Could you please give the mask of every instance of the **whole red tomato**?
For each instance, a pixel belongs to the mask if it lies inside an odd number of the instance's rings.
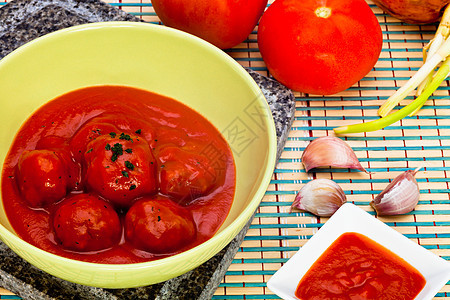
[[[164,25],[172,27],[195,35],[213,44],[222,49],[230,48],[237,45],[245,40],[252,31],[257,23],[269,0],[151,0],[152,4],[156,13]]]
[[[260,21],[258,32],[258,43],[261,54],[271,74],[279,81],[291,89],[306,93],[324,95],[335,94],[348,88],[365,76],[373,67],[377,61],[382,47],[382,34],[380,26],[373,12],[364,0],[276,0],[266,11]]]

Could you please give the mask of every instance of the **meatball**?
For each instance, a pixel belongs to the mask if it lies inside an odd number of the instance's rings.
[[[188,204],[193,200],[201,196],[205,195],[212,190],[216,182],[216,174],[215,170],[210,164],[209,160],[204,156],[186,151],[176,147],[168,147],[161,150],[159,154],[159,169],[158,167],[161,193],[173,197],[179,204]]]
[[[101,136],[90,142],[84,155],[85,168],[84,169],[85,175],[84,180],[88,189],[95,191],[105,198],[122,207],[129,207],[133,199],[143,195],[155,193],[157,189],[156,168],[156,163],[147,141],[135,135],[116,132]]]
[[[197,230],[192,215],[186,208],[182,207],[169,199],[165,198],[161,197],[145,197],[136,202],[129,210],[125,217],[125,238],[137,248],[149,252],[159,254],[170,254],[181,250],[195,239]]]
[[[60,200],[66,195],[68,186],[68,173],[63,160],[53,151],[47,150],[32,150],[23,152],[19,159],[16,170],[17,174],[17,184],[22,197],[28,206],[35,208],[41,208],[54,203]]]
[[[187,144],[188,136],[183,130],[169,127],[167,126],[159,126],[156,135],[156,145],[169,145],[175,147],[183,147]]]
[[[75,161],[72,156],[70,149],[69,144],[67,140],[61,137],[55,136],[46,136],[38,141],[36,146],[36,150],[52,150],[63,162],[65,166],[68,173],[68,190],[81,190],[82,188],[80,184],[81,180],[81,168],[80,164]]]
[[[155,144],[155,134],[154,129],[151,124],[147,121],[143,119],[136,116],[130,118],[123,114],[113,113],[104,113],[98,117],[98,120],[102,120],[106,123],[110,123],[117,127],[119,132],[131,132],[139,136],[144,139],[149,143],[152,148]]]
[[[53,218],[53,227],[57,238],[60,244],[66,249],[83,252],[100,250],[108,248],[119,242],[122,232],[122,228],[118,214],[116,212],[110,204],[96,196],[89,194],[79,194],[72,197],[65,199],[54,213]]]
[[[70,141],[70,146],[76,161],[81,162],[83,156],[87,148],[87,144],[101,135],[108,134],[112,132],[117,132],[117,128],[113,125],[108,123],[104,123],[103,118],[96,117],[86,122],[83,126],[79,128]]]
[[[123,114],[115,113],[103,113],[85,122],[77,131],[72,138],[70,144],[73,150],[74,156],[79,162],[87,148],[87,144],[96,138],[102,135],[108,134],[112,132],[133,132],[140,136],[153,146],[154,142],[154,131],[150,124],[139,118],[128,119]]]

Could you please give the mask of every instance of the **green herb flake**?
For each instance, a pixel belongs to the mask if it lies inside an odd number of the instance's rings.
[[[119,156],[123,155],[123,149],[122,144],[118,143],[116,143],[111,149],[111,150],[113,153],[111,157],[111,161],[115,162],[118,158]]]
[[[140,129],[139,129],[134,132],[137,134],[141,134],[142,130]]]
[[[129,148],[124,151],[130,154],[133,152],[131,148]]]
[[[123,133],[121,133],[119,137],[119,139],[130,141],[132,141],[131,137],[130,136],[130,135]]]
[[[112,132],[108,134],[112,137],[110,138],[115,138],[117,134],[114,132]]]
[[[90,148],[87,152],[87,153],[91,153],[93,150],[93,148]]]
[[[161,217],[159,216],[157,216],[158,220],[159,223],[161,221]]]
[[[134,170],[134,166],[131,162],[127,161],[125,161],[125,167],[131,170]]]
[[[129,178],[129,175],[127,171],[123,171],[121,172],[124,177]]]
[[[130,191],[136,189],[136,185],[134,184],[132,184],[129,189]]]
[[[112,145],[108,144],[105,146],[105,150],[111,150],[111,146]]]

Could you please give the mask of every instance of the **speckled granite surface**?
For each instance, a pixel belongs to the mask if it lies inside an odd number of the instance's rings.
[[[41,271],[21,259],[0,241],[0,286],[13,292],[25,299],[210,299],[213,295],[241,244],[250,224],[250,221],[232,242],[214,257],[196,269],[174,279],[155,285],[132,289],[109,290],[78,285],[56,278]],[[56,30],[75,25],[92,22],[115,21],[138,21],[140,20],[105,3],[95,0],[16,0],[9,3],[0,9],[0,59],[16,48],[35,38]],[[293,94],[282,85],[247,68],[247,70],[260,87],[269,104],[275,122],[278,140],[278,159],[280,156],[294,118],[295,102]]]

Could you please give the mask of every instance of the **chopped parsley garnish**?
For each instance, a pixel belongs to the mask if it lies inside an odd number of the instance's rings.
[[[133,170],[134,170],[134,166],[131,162],[127,161],[125,161],[125,165],[128,169]]]
[[[130,154],[132,153],[132,149],[130,148],[129,148],[124,151]]]
[[[93,150],[93,148],[90,148],[87,152],[87,153],[91,153]]]
[[[127,171],[122,171],[122,175],[127,178],[129,178],[129,175]]]
[[[110,144],[108,144],[105,146],[105,150],[111,150],[111,148]]]
[[[129,189],[130,191],[136,189],[136,185],[134,184],[132,184]]]
[[[123,133],[121,133],[119,137],[119,139],[130,141],[132,141],[131,137],[130,136],[130,135]]]
[[[116,143],[111,149],[111,150],[113,153],[111,157],[111,159],[114,163],[120,155],[123,155],[123,151],[122,144],[118,143]]]
[[[137,134],[141,134],[142,130],[140,129],[139,129],[134,132]]]
[[[113,138],[115,138],[117,134],[115,132],[112,132],[108,134]]]

